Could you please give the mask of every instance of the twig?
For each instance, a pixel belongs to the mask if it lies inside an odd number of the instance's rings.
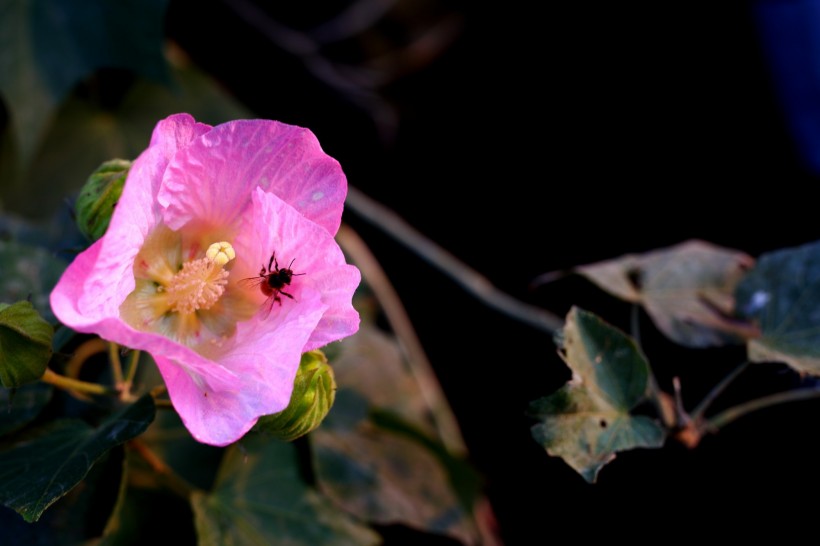
[[[805,400],[820,397],[820,388],[807,388],[787,391],[766,396],[735,406],[726,410],[706,421],[703,428],[707,430],[716,430],[751,412],[778,404],[786,402]]]
[[[80,393],[102,395],[115,393],[115,389],[99,384],[70,378],[59,374],[47,368],[44,374],[41,378],[41,381],[63,389]]]
[[[471,294],[490,307],[531,326],[552,334],[563,327],[563,321],[559,317],[540,308],[520,301],[497,289],[483,276],[460,261],[412,227],[392,211],[365,195],[354,187],[349,187],[346,204],[360,216],[386,232],[455,281]]]
[[[691,414],[691,418],[696,421],[700,421],[703,417],[706,411],[711,404],[728,386],[732,382],[748,367],[749,362],[744,362],[738,366],[731,372],[718,384],[709,392],[693,411]]]
[[[465,455],[467,451],[460,429],[428,359],[398,295],[378,262],[358,234],[346,225],[342,225],[337,235],[340,246],[351,256],[351,260],[360,268],[369,285],[372,289],[401,345],[405,350],[410,369],[431,412],[438,432],[447,449],[455,455]]]

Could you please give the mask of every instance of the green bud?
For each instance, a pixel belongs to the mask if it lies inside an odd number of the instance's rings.
[[[318,427],[327,415],[335,400],[336,385],[333,371],[324,354],[318,350],[303,354],[294,384],[294,388],[288,407],[279,413],[260,417],[253,430],[287,441],[292,441]]]
[[[119,159],[114,159],[102,163],[90,176],[81,190],[75,204],[77,226],[86,238],[92,242],[96,241],[103,236],[108,226],[115,207],[121,195],[125,181],[131,165],[130,161]]]

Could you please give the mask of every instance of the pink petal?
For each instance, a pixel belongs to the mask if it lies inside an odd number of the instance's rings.
[[[164,222],[175,231],[193,219],[207,219],[212,225],[225,226],[234,225],[241,220],[250,202],[251,194],[256,186],[272,192],[332,234],[338,230],[347,189],[346,179],[337,161],[323,152],[315,136],[307,129],[269,120],[238,120],[219,125],[176,154],[165,175],[158,199],[164,210]]]
[[[208,129],[208,125],[198,124],[189,116],[184,114],[169,117],[157,124],[150,145],[134,162],[105,236],[82,253],[70,264],[50,296],[54,313],[63,324],[82,332],[94,332],[94,325],[105,319],[119,318],[119,306],[134,288],[133,262],[147,235],[159,222],[159,208],[155,200],[164,169],[175,152]]]
[[[259,416],[278,412],[288,406],[304,344],[325,310],[318,294],[308,290],[303,292],[298,306],[292,306],[264,320],[253,320],[238,324],[237,333],[227,352],[219,357],[219,363],[234,374],[235,380],[230,386],[216,390],[203,389],[195,375],[182,372],[178,364],[161,359],[156,359],[174,406],[194,438],[201,442],[218,446],[226,445],[239,439],[255,424]]]
[[[303,352],[314,350],[349,336],[358,331],[360,323],[360,316],[352,304],[352,295],[359,286],[361,279],[360,271],[352,265],[345,265],[340,267],[318,271],[309,279],[309,285],[322,295],[322,300],[328,307],[304,348]]]
[[[352,305],[352,297],[361,280],[359,269],[346,263],[344,254],[332,236],[312,222],[307,221],[294,209],[274,195],[257,189],[253,196],[253,206],[247,230],[238,235],[234,245],[241,259],[231,274],[238,278],[257,276],[261,266],[269,264],[271,253],[275,251],[280,267],[286,267],[292,262],[294,272],[301,275],[296,276],[287,290],[299,302],[301,291],[308,287],[319,293],[327,309],[303,351],[311,350],[355,333],[359,326],[359,315]],[[295,302],[283,298],[283,305],[288,306]],[[260,305],[265,298],[260,294]]]

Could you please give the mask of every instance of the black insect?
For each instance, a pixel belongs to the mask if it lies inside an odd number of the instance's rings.
[[[263,317],[267,317],[271,310],[274,303],[282,304],[281,296],[285,296],[291,299],[295,299],[293,295],[285,291],[285,288],[291,284],[293,277],[306,274],[304,273],[294,273],[292,267],[293,259],[286,268],[280,268],[274,252],[272,254],[267,267],[263,265],[258,276],[243,279],[239,281],[239,285],[245,287],[259,287],[261,291],[267,298],[263,305],[264,312]]]

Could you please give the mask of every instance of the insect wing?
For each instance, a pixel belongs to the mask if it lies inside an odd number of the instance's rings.
[[[262,282],[266,281],[266,277],[261,276],[245,278],[237,281],[238,286],[248,289],[253,288],[259,287]]]
[[[271,312],[274,304],[276,300],[276,294],[275,292],[269,296],[262,305],[262,306],[259,312],[259,316],[261,320],[267,319]]]

